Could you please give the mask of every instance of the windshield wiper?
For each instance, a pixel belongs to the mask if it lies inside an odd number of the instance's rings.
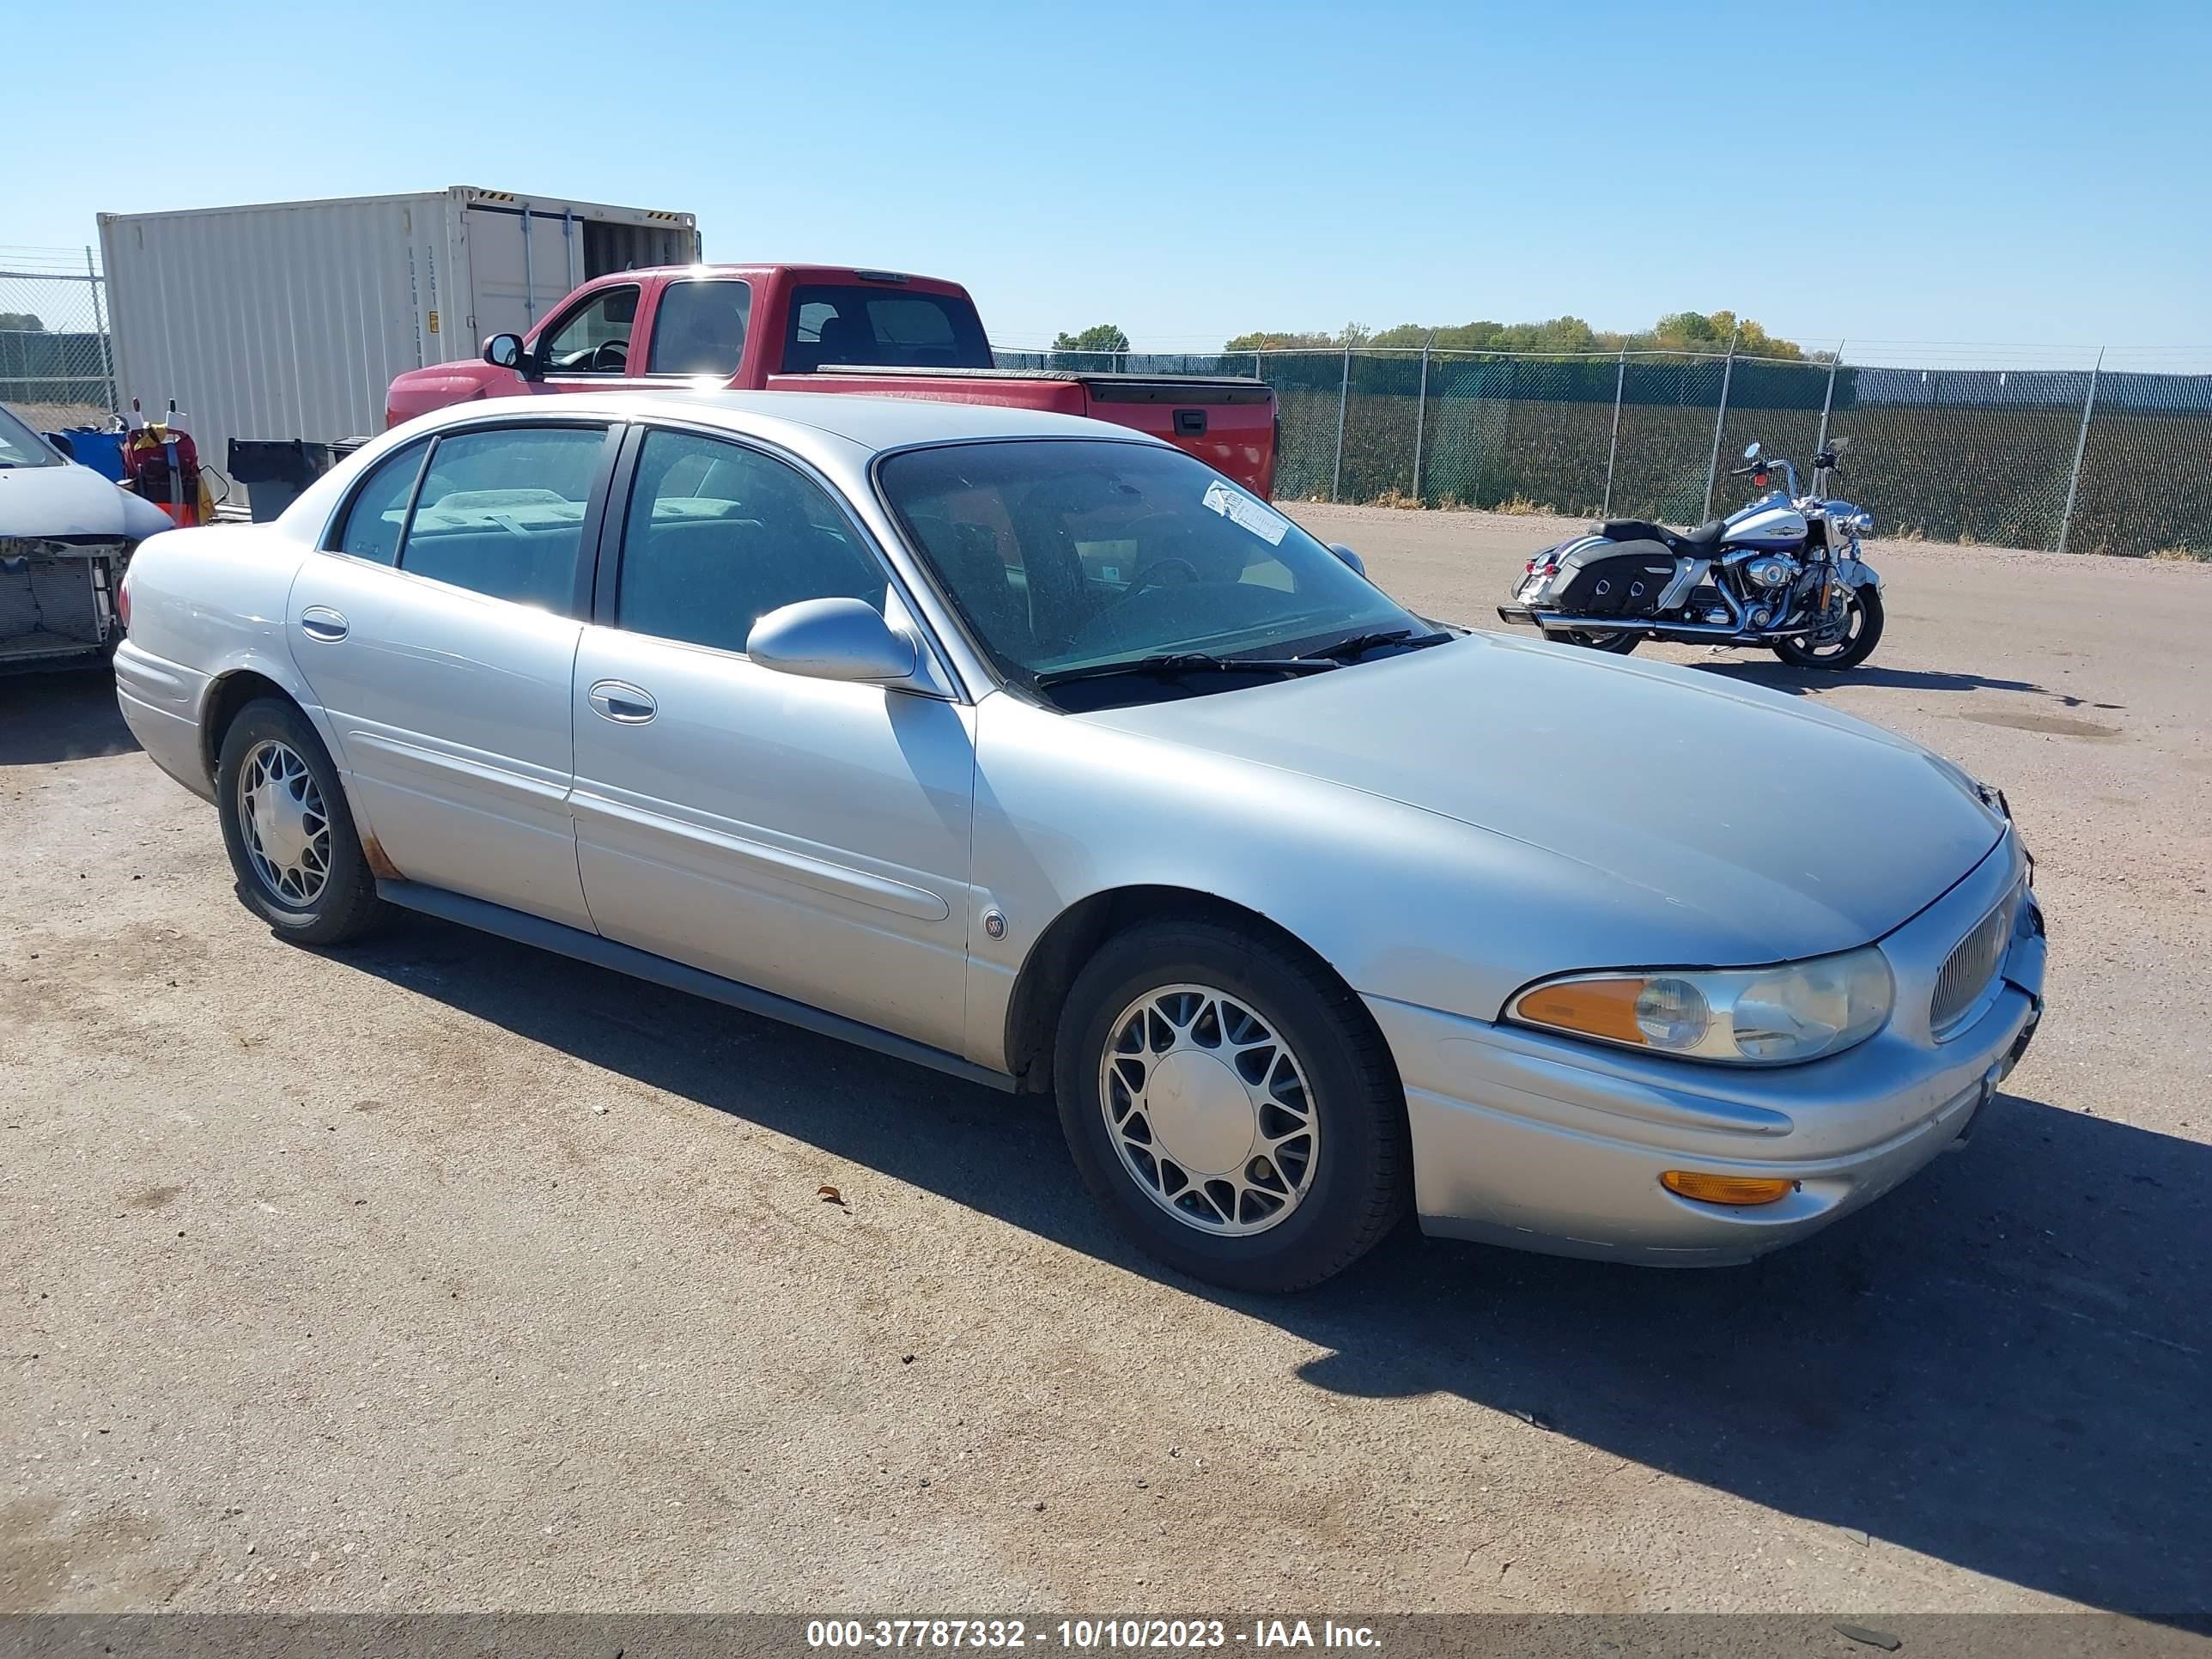
[[[1442,630],[1419,635],[1412,628],[1358,635],[1320,648],[1314,656],[1342,661],[1386,645],[1401,644],[1416,648],[1445,642],[1454,636]]]
[[[1085,680],[1125,676],[1175,678],[1191,673],[1254,672],[1305,674],[1327,671],[1342,665],[1329,657],[1295,658],[1224,658],[1199,652],[1163,654],[1049,672],[1035,677],[1034,684],[1042,689]]]

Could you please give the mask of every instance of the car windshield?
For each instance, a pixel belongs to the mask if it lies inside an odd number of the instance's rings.
[[[32,467],[63,465],[64,459],[46,443],[35,431],[0,404],[0,467]]]
[[[1024,440],[971,443],[903,452],[882,462],[878,478],[888,503],[994,662],[1010,677],[1033,685],[1150,659],[1262,659],[1276,662],[1382,635],[1434,638],[1432,629],[1397,605],[1283,514],[1179,450],[1150,444],[1091,440]],[[1215,672],[1202,689],[1228,690],[1250,677]]]

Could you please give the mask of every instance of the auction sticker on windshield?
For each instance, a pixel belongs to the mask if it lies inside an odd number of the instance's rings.
[[[1203,505],[1226,518],[1272,546],[1279,545],[1291,526],[1287,519],[1222,480],[1210,483],[1202,497]]]

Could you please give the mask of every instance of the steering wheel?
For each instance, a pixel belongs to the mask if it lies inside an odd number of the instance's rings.
[[[593,372],[618,373],[626,370],[627,343],[620,341],[607,341],[597,347],[591,355],[588,366]]]
[[[1194,585],[1202,580],[1200,571],[1190,560],[1176,556],[1167,556],[1156,560],[1137,573],[1116,602],[1122,602],[1133,598],[1152,586],[1162,585],[1155,580],[1160,573],[1170,568],[1178,567],[1188,574],[1187,585]]]

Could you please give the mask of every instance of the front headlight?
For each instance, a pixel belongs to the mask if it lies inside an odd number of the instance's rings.
[[[1507,1005],[1506,1018],[1523,1024],[1682,1058],[1768,1065],[1808,1060],[1845,1049],[1871,1036],[1889,1018],[1895,990],[1887,962],[1878,947],[1869,946],[1839,955],[1759,969],[1619,971],[1572,975],[1543,981],[1521,992]]]

